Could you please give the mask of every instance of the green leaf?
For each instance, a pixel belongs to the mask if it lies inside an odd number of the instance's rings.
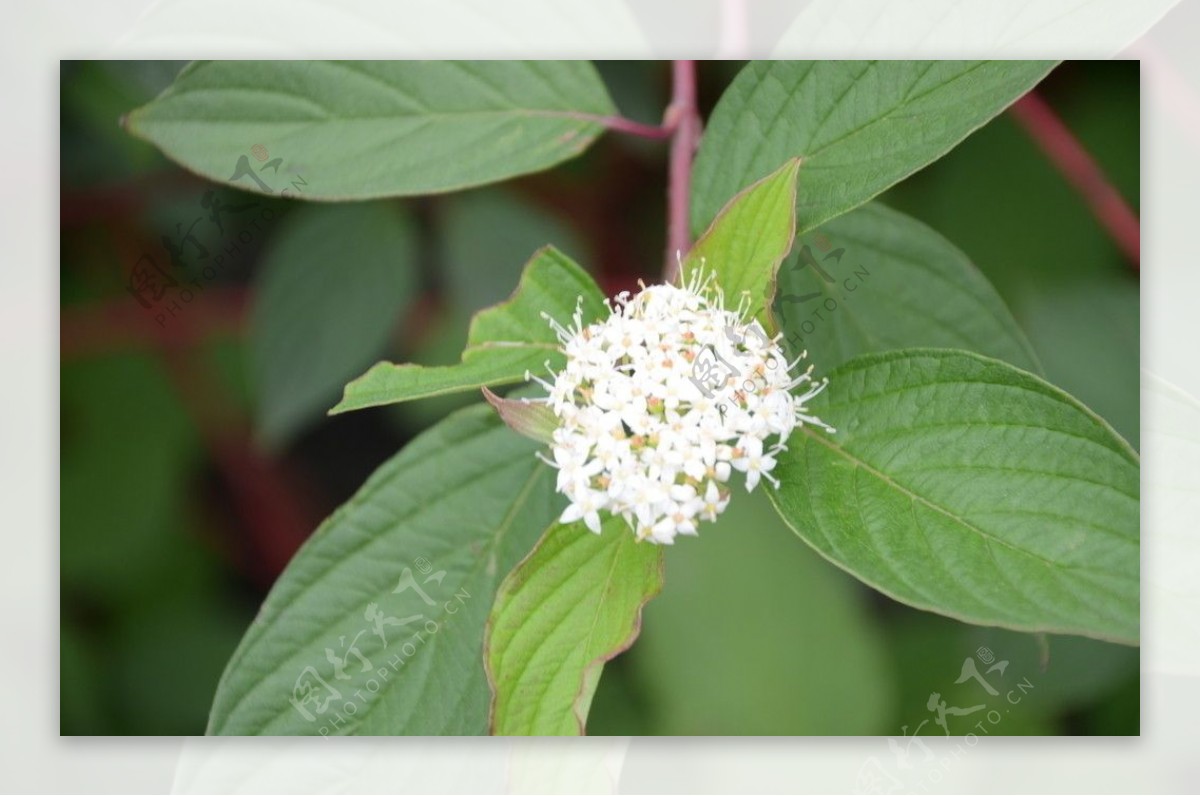
[[[836,435],[807,427],[794,433],[775,473],[782,483],[773,500],[789,526],[827,558],[894,599],[964,621],[1028,631],[1075,634],[1132,644],[1137,643],[1139,623],[1139,464],[1136,454],[1106,423],[1069,396],[1032,375],[998,361],[963,352],[928,349],[862,356],[831,373],[829,387],[811,403],[811,411],[837,428]]]
[[[557,516],[552,471],[533,456],[537,446],[503,426],[489,407],[479,405],[457,413],[420,436],[378,470],[353,498],[332,515],[303,546],[274,587],[222,676],[210,719],[209,733],[227,735],[336,734],[484,734],[487,730],[489,691],[482,658],[485,622],[500,580],[535,545],[538,534]],[[341,680],[330,657],[348,659]],[[304,682],[312,683],[317,702],[305,701]],[[368,666],[347,651],[355,645]],[[373,617],[385,617],[380,637]],[[336,698],[317,678],[337,691]],[[291,700],[296,699],[312,721]]]
[[[586,272],[553,247],[545,247],[537,252],[527,264],[517,288],[507,301],[479,313],[473,318],[461,364],[429,367],[410,364],[378,363],[362,376],[345,386],[344,399],[331,410],[330,414],[455,392],[522,381],[527,371],[541,373],[547,360],[554,366],[563,362],[558,339],[542,314],[547,314],[560,324],[568,325],[579,301],[582,321],[586,324],[606,313],[603,294]]]
[[[820,230],[800,239],[780,271],[777,304],[784,332],[795,351],[807,349],[821,371],[831,369],[858,355],[902,348],[933,347],[965,349],[1001,359],[1024,369],[1040,373],[1039,363],[1026,337],[988,281],[961,251],[923,223],[873,202],[826,223]]]
[[[1029,285],[1013,308],[1034,341],[1049,380],[1082,399],[1137,448],[1140,444],[1141,394],[1139,390],[1141,347],[1141,292],[1137,277],[1112,268],[1099,271],[1089,278],[1068,284],[1048,283]]]
[[[792,158],[771,174],[740,192],[730,200],[705,233],[696,243],[682,263],[681,275],[685,282],[690,272],[697,268],[713,272],[730,306],[736,306],[744,293],[750,297],[750,314],[758,318],[766,330],[773,334],[777,327],[771,313],[771,301],[775,294],[776,274],[780,263],[790,250],[795,232],[795,205],[797,174],[801,164],[799,159]]]
[[[494,182],[545,169],[580,154],[603,130],[602,118],[615,112],[602,82],[589,61],[198,61],[186,68],[169,88],[150,103],[130,113],[125,122],[128,130],[158,146],[168,156],[203,176],[223,182],[238,174],[236,184],[249,190],[268,193],[297,180],[304,180],[295,197],[319,200],[345,200],[438,193]],[[239,160],[260,146],[267,148],[264,157],[284,159],[277,171],[261,174],[253,162],[254,179],[238,169]]]
[[[709,120],[695,163],[691,213],[692,229],[701,230],[730,196],[768,173],[787,158],[799,156],[804,160],[804,178],[797,205],[798,232],[805,232],[862,203],[936,159],[1036,84],[1054,64],[1046,61],[767,61],[748,64],[725,92]]]
[[[395,207],[381,203],[358,203],[342,205],[305,206],[290,212],[266,256],[256,280],[251,318],[250,354],[258,395],[256,418],[259,432],[268,444],[278,444],[310,422],[321,417],[348,379],[361,372],[385,350],[389,336],[399,321],[413,288],[412,267],[415,257],[415,235],[408,218]]]
[[[485,652],[490,682],[493,686],[492,733],[498,735],[583,735],[587,715],[604,663],[631,646],[640,629],[642,607],[662,589],[662,552],[659,546],[637,541],[621,517],[609,517],[603,522],[601,535],[593,534],[581,523],[551,525],[532,553],[503,581],[489,620]]]

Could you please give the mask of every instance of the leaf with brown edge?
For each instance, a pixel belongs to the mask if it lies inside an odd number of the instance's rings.
[[[662,589],[663,577],[662,548],[637,540],[621,517],[607,517],[599,535],[589,532],[582,522],[551,525],[532,552],[502,582],[488,622],[484,651],[485,663],[492,694],[490,727],[493,735],[584,735],[587,715],[604,663],[630,647],[640,631],[642,607]]]
[[[558,427],[558,421],[551,408],[547,403],[526,398],[509,399],[498,396],[485,386],[481,389],[485,398],[505,424],[518,433],[536,441],[548,444],[552,441],[554,429]]]
[[[714,275],[717,284],[724,292],[727,306],[737,306],[745,294],[749,299],[749,314],[758,319],[772,335],[777,329],[771,308],[775,294],[777,273],[781,262],[790,253],[796,225],[795,200],[801,158],[791,158],[774,172],[736,194],[724,207],[708,229],[692,248],[682,263],[681,276],[685,283],[692,272],[699,268]]]

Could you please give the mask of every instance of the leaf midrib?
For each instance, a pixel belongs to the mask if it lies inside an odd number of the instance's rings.
[[[266,675],[259,679],[243,692],[226,713],[222,726],[228,723],[229,719],[237,713],[252,693],[260,690],[267,679],[297,658],[325,631],[323,630],[306,638],[296,645],[296,650],[284,661],[276,666]],[[292,595],[292,605],[301,596],[309,592],[337,569],[340,562],[387,535],[382,534],[377,536],[366,536],[364,542],[351,550],[318,574],[306,585]],[[464,481],[454,485],[455,491],[459,491],[473,483],[500,472],[503,468],[495,470],[485,470]],[[425,510],[428,506],[418,502],[401,520],[408,520]],[[421,466],[418,461],[389,476],[389,482],[416,466]],[[360,609],[357,604],[351,611],[342,613],[328,624],[335,624]],[[534,466],[530,481],[540,474],[545,465],[538,463]],[[356,501],[352,498],[334,516],[350,510]],[[284,612],[279,612],[272,621],[279,622]],[[370,498],[370,494],[362,496],[361,502],[366,502]],[[257,644],[261,638],[260,634],[253,643]],[[265,631],[265,626],[260,626],[260,633]],[[235,657],[243,657],[245,652],[238,656],[235,651]],[[519,464],[520,460],[514,460],[512,464]],[[272,719],[278,718],[278,712]]]
[[[579,726],[580,734],[585,734],[585,717],[579,715],[579,703],[583,691],[587,684],[587,673],[596,662],[596,658],[589,653],[591,641],[594,636],[603,608],[613,583],[613,579],[624,548],[624,544],[618,543],[601,592],[601,599],[597,601],[591,625],[582,645],[582,654],[585,659],[580,671],[580,686],[571,702],[571,711]]]
[[[534,467],[529,477],[517,494],[511,507],[494,533],[484,556],[480,556],[475,566],[468,571],[465,581],[494,566],[494,559],[504,537],[512,526],[517,514],[528,500],[534,486],[548,468],[539,462]],[[347,721],[346,729],[360,726],[371,713],[371,706],[382,704],[381,700],[392,684],[401,678],[387,678],[382,685],[374,700],[360,712],[355,714],[353,722]],[[427,646],[433,647],[437,645],[438,635],[431,635]],[[460,703],[465,696],[465,688],[459,697]],[[496,577],[497,585],[503,576]]]
[[[383,114],[353,114],[329,109],[303,95],[264,89],[240,88],[206,88],[181,91],[172,96],[177,97],[213,92],[220,93],[243,92],[279,96],[306,100],[321,110],[322,116],[282,120],[277,117],[258,119],[246,116],[232,117],[217,117],[210,115],[199,117],[151,118],[147,120],[140,113],[137,120],[160,125],[174,124],[199,125],[224,125],[253,123],[280,126],[372,121],[393,122],[404,119],[422,122],[469,121],[497,117],[505,117],[514,119],[541,118],[568,120],[603,128],[606,122],[606,116],[575,111],[541,108],[523,108],[519,106],[484,110],[479,109],[456,111],[425,111],[407,112],[399,110]]]
[[[856,467],[861,468],[885,484],[906,496],[914,502],[918,502],[950,519],[957,524],[976,533],[987,543],[995,543],[1019,555],[1027,556],[1054,570],[1065,572],[1074,569],[1058,565],[1030,550],[1025,550],[987,532],[942,506],[904,486],[870,464],[823,438],[808,427],[803,427],[802,432],[808,437],[836,453]]]

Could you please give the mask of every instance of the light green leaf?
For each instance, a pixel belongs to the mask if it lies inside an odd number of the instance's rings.
[[[786,337],[795,351],[807,350],[822,373],[860,354],[915,347],[938,347],[964,349],[999,358],[1024,369],[1040,373],[1039,363],[1026,337],[988,281],[960,250],[924,224],[879,204],[871,203],[830,221],[815,232],[801,238],[780,270],[777,310]]]
[[[223,182],[238,174],[236,184],[248,190],[271,193],[302,179],[293,196],[313,200],[345,200],[438,193],[484,184],[546,169],[581,153],[603,130],[602,119],[615,111],[595,68],[584,61],[197,61],[182,71],[173,84],[152,102],[130,113],[124,123],[130,131],[154,144],[175,161],[206,177]],[[254,176],[245,175],[238,162],[253,152],[284,161],[275,170],[259,173],[259,161],[246,161]]]
[[[578,301],[585,325],[606,313],[603,295],[590,277],[567,257],[550,246],[536,252],[527,264],[517,288],[507,301],[479,313],[473,318],[461,364],[429,367],[409,364],[378,363],[362,376],[346,385],[343,400],[331,410],[330,414],[431,396],[523,381],[526,371],[542,373],[547,360],[554,367],[563,363],[558,338],[541,313],[546,313],[560,324],[569,325]]]
[[[1136,645],[1139,631],[1139,464],[1136,454],[1106,423],[1069,396],[1032,375],[1001,362],[965,352],[919,349],[859,357],[830,374],[830,385],[811,405],[812,412],[837,428],[835,435],[808,426],[794,433],[775,473],[783,484],[773,498],[787,523],[823,555],[875,588],[900,601],[969,622],[1019,630],[1075,634]]]
[[[321,417],[348,379],[359,373],[383,352],[410,296],[413,284],[412,266],[415,256],[415,233],[408,218],[395,207],[381,203],[358,203],[332,206],[304,206],[291,212],[272,243],[256,280],[251,318],[250,349],[253,378],[258,392],[255,421],[266,443],[277,445],[306,424]]]
[[[483,404],[458,412],[419,437],[378,470],[354,497],[327,520],[303,546],[274,587],[221,678],[207,732],[224,735],[339,734],[485,734],[490,693],[482,660],[485,622],[500,580],[535,545],[538,534],[556,515],[552,471],[533,456],[537,445],[513,433]],[[331,659],[346,659],[341,680]]]
[[[684,259],[681,270],[685,284],[689,274],[697,268],[713,272],[729,306],[737,306],[744,293],[750,297],[750,314],[758,319],[772,335],[777,328],[771,312],[771,303],[775,293],[777,271],[780,263],[790,250],[795,232],[795,206],[797,175],[801,162],[793,157],[771,174],[740,192],[731,199]]]
[[[551,525],[532,553],[503,581],[489,620],[485,653],[493,697],[491,720],[493,735],[583,735],[586,719],[604,663],[629,647],[639,632],[642,608],[662,587],[662,548],[637,540],[621,518],[609,516],[603,523],[601,535],[593,534],[581,523]]]
[[[703,229],[731,195],[768,173],[787,158],[802,157],[805,175],[797,204],[797,230],[803,233],[862,203],[936,159],[1036,84],[1054,64],[1046,61],[769,61],[749,63],[726,91],[711,116],[696,159],[691,206],[692,229]]]

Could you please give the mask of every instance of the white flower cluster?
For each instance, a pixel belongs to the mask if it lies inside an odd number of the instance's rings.
[[[696,535],[699,521],[716,519],[729,503],[731,470],[743,471],[750,491],[764,478],[779,486],[771,472],[794,427],[805,422],[833,430],[805,411],[805,403],[826,385],[811,379],[811,368],[793,377],[790,366],[776,339],[769,339],[758,322],[744,320],[745,304],[736,311],[725,310],[722,293],[697,273],[684,289],[666,284],[645,287],[635,296],[618,294],[607,319],[584,327],[578,307],[569,328],[548,317],[566,353],[566,366],[548,382],[537,379],[549,391],[548,402],[560,423],[553,435],[551,465],[558,468],[557,489],[572,501],[560,521],[582,521],[598,534],[601,510],[623,517],[639,539],[670,545],[677,534]],[[807,391],[797,396],[790,391],[807,383]]]

